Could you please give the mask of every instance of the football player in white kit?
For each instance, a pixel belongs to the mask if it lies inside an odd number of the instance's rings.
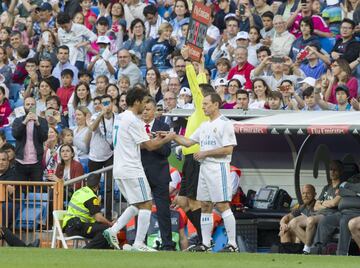
[[[115,117],[113,133],[114,155],[113,176],[121,192],[129,203],[129,207],[125,210],[112,227],[105,230],[103,234],[110,245],[117,249],[120,249],[117,237],[117,233],[135,216],[138,215],[136,239],[130,250],[141,251],[156,251],[144,245],[144,240],[147,233],[150,221],[152,201],[151,190],[144,171],[141,160],[140,148],[144,148],[148,150],[155,150],[171,140],[171,135],[167,133],[163,133],[163,135],[157,135],[155,139],[150,139],[149,135],[145,132],[144,124],[139,117],[143,111],[145,105],[149,99],[148,93],[142,90],[134,89],[127,92],[126,101],[129,109]]]
[[[202,203],[201,220],[201,228],[203,239],[202,244],[197,246],[193,251],[211,251],[211,235],[213,227],[212,209],[214,204],[220,212],[223,219],[228,238],[228,243],[221,252],[234,252],[238,251],[236,240],[236,226],[235,219],[230,207],[230,203],[232,196],[232,182],[230,174],[230,164],[233,147],[237,144],[233,125],[230,120],[220,114],[219,108],[221,107],[222,101],[218,94],[213,93],[206,96],[203,101],[203,109],[206,115],[209,116],[210,120],[201,124],[199,128],[188,138],[178,135],[172,134],[174,140],[179,144],[188,147],[196,143],[200,144],[200,151],[194,154],[194,158],[201,163],[200,167],[199,180],[197,191],[197,199]]]

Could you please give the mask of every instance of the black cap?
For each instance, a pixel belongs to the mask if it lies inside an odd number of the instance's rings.
[[[349,98],[350,94],[348,87],[345,85],[338,85],[335,90],[335,92],[342,91],[344,91],[347,95]]]
[[[93,173],[89,175],[86,181],[87,185],[87,186],[91,187],[95,187],[95,186],[99,185],[101,176],[99,175],[101,174],[95,174]]]
[[[41,4],[39,8],[40,8],[40,11],[52,11],[53,9],[50,3],[45,2]]]
[[[98,26],[98,24],[105,25],[109,26],[109,22],[107,18],[103,16],[99,18],[96,23]]]

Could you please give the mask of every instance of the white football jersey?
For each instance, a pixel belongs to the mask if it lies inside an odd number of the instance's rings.
[[[114,154],[113,175],[114,179],[121,179],[146,177],[141,161],[140,144],[150,139],[146,132],[142,121],[131,111],[125,111],[115,117],[113,133]]]
[[[223,147],[228,146],[235,146],[237,143],[233,125],[230,120],[225,117],[221,115],[213,121],[209,121],[203,122],[197,130],[192,134],[190,138],[200,144],[200,151],[206,151]],[[231,159],[231,155],[228,155],[224,157],[208,157],[201,162],[230,163]]]

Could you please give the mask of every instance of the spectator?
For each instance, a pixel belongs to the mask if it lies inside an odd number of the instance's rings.
[[[354,16],[355,12],[358,8],[359,6],[359,2],[356,0],[346,0],[342,3],[340,4],[342,9],[342,18],[346,18],[352,20],[354,20]]]
[[[298,79],[303,77],[303,73],[299,69],[297,65],[292,63],[291,59],[288,57],[284,57],[266,56],[263,60],[258,67],[254,69],[254,70],[251,74],[251,78],[259,77],[264,79],[269,86],[271,90],[275,90],[280,85],[283,80],[290,80],[294,84],[296,84]],[[269,65],[271,66],[272,74],[270,75],[260,75],[263,71]],[[294,75],[286,75],[285,72],[286,67],[288,68],[292,68]]]
[[[190,16],[189,8],[188,6],[188,2],[185,0],[175,0],[173,12],[173,15],[169,22],[172,27],[172,36],[174,36],[176,37],[181,35],[181,29],[180,22],[185,18]],[[161,34],[159,31],[159,35],[161,36]]]
[[[348,19],[344,19],[341,23],[340,28],[340,33],[341,37],[337,40],[331,53],[332,59],[336,60],[340,58],[345,59],[349,64],[357,60],[359,56],[360,50],[360,43],[356,39],[354,35],[355,31],[355,25],[354,21]]]
[[[241,89],[239,89],[236,94],[237,97],[236,104],[234,107],[234,109],[241,109],[245,111],[248,110],[249,106],[250,99],[249,94],[249,92],[245,90]]]
[[[0,148],[5,151],[8,155],[9,162],[10,168],[14,168],[15,166],[15,148],[12,144],[8,143],[6,143]]]
[[[39,10],[39,21],[35,21],[33,25],[34,36],[39,37],[42,33],[43,31],[47,29],[47,30],[54,31],[56,21],[52,14],[53,14],[53,9],[50,3],[46,2],[44,2],[40,5]]]
[[[238,37],[237,35],[239,31],[239,23],[237,19],[234,15],[230,14],[226,16],[225,20],[226,26],[226,30],[222,35],[218,43],[211,56],[211,58],[213,62],[217,62],[217,60],[223,57],[228,59],[229,60],[233,59],[232,58],[232,54],[234,53],[234,50],[237,46],[237,42],[236,42]],[[246,1],[248,0],[243,0]]]
[[[34,83],[36,87],[36,81],[38,81],[42,79],[47,79],[51,85],[51,87],[55,89],[55,92],[60,86],[60,81],[59,79],[61,76],[61,72],[59,72],[59,78],[57,78],[56,77],[52,75],[52,70],[53,66],[50,59],[45,58],[41,59],[40,58],[39,67],[39,73],[35,82]]]
[[[80,5],[82,9],[82,13],[84,17],[84,25],[90,30],[92,30],[97,18],[96,14],[91,10],[92,1],[90,0],[80,0]]]
[[[277,91],[271,91],[268,97],[268,101],[267,101],[269,109],[272,110],[282,110],[283,108],[283,96],[281,92]]]
[[[26,62],[26,60],[29,54],[29,50],[28,46],[24,45],[19,45],[19,46],[16,51],[17,57],[17,61],[14,72],[12,76],[12,79],[13,83],[22,85],[28,73],[25,68]]]
[[[168,86],[168,90],[175,93],[175,95],[178,95],[180,91],[181,87],[180,81],[178,77],[170,77],[169,79]]]
[[[215,17],[217,13],[216,13],[214,9],[212,9],[210,19],[211,23],[208,27],[205,40],[204,43],[204,54],[206,55],[211,49],[216,47],[217,43],[219,42],[220,36],[220,32],[219,28],[214,25]]]
[[[39,97],[36,101],[36,113],[39,115],[43,115],[43,113],[46,109],[46,101],[49,96],[55,95],[55,92],[53,88],[51,88],[50,80],[49,82],[47,79],[44,79],[40,81],[39,86]]]
[[[239,8],[236,11],[236,15],[238,19],[239,17],[239,28],[243,31],[248,32],[250,31],[250,27],[256,27],[259,29],[263,28],[263,23],[262,25],[261,17],[256,14],[252,13],[250,7],[250,1],[248,0],[239,0],[239,6],[242,5],[245,7],[245,13],[240,15]]]
[[[216,13],[214,19],[214,25],[219,29],[221,33],[224,31],[227,26],[226,25],[226,16],[229,14],[235,14],[236,9],[236,5],[235,2],[228,0],[223,0],[219,1],[219,9],[221,9],[217,12]]]
[[[249,106],[249,109],[266,109],[266,105],[267,99],[271,91],[271,90],[265,81],[259,78],[257,78],[253,80],[253,89],[252,87],[253,93],[253,99]]]
[[[162,23],[159,28],[159,38],[151,40],[148,44],[147,52],[146,57],[146,64],[147,68],[156,67],[161,72],[166,71],[171,68],[169,57],[171,53],[172,53],[174,49],[176,44],[174,40],[170,38],[173,28],[169,23]],[[178,0],[179,4],[184,2],[182,0]]]
[[[57,17],[57,22],[59,26],[58,32],[58,36],[59,42],[61,46],[66,45],[69,49],[69,55],[70,63],[75,65],[79,70],[84,68],[85,56],[85,46],[96,40],[96,35],[91,31],[83,25],[77,24],[72,22],[69,15],[65,13],[60,12]],[[73,74],[77,79],[77,72]]]
[[[252,87],[252,83],[250,79],[250,72],[255,68],[250,64],[249,64],[247,60],[248,56],[248,52],[246,48],[244,47],[239,47],[237,48],[236,48],[234,53],[235,55],[235,60],[237,65],[230,70],[227,78],[228,80],[232,79],[234,75],[238,74],[243,76],[244,77],[246,81],[245,86],[244,84],[245,89],[251,89]]]
[[[55,173],[51,174],[48,175],[48,179],[51,181],[56,181],[60,180],[67,181],[78,177],[84,175],[84,171],[82,166],[78,161],[74,160],[75,154],[75,152],[72,146],[67,144],[65,144],[60,146],[59,155],[61,161],[59,165],[57,167]]]
[[[59,161],[58,160],[59,132],[54,127],[50,126],[49,125],[48,137],[47,141],[45,143],[44,150],[44,154],[42,160],[42,164],[44,168],[44,170],[43,177],[45,181],[47,180],[51,180],[53,173],[54,175]]]
[[[335,88],[336,100],[336,104],[322,100],[319,95],[319,91],[317,88],[315,91],[315,99],[318,105],[324,110],[345,111],[349,111],[354,110],[349,102],[350,98],[349,88],[345,85],[339,85]]]
[[[161,118],[161,121],[169,125],[171,131],[178,133],[182,130],[185,129],[186,122],[185,118],[179,117],[175,117],[165,116]],[[177,104],[177,96],[172,92],[169,91],[164,93],[164,111],[166,112],[170,112],[174,109],[178,107]]]
[[[304,245],[304,254],[310,254],[310,248],[313,243],[313,238],[315,234],[318,223],[326,216],[334,213],[337,211],[337,207],[339,203],[341,198],[338,194],[338,191],[341,180],[340,180],[343,170],[343,166],[341,162],[333,159],[330,163],[330,180],[329,184],[324,187],[314,206],[314,212],[306,220],[305,240]]]
[[[300,3],[300,0],[285,0],[279,7],[277,11],[278,16],[279,15],[282,15],[285,21],[287,21],[293,13],[297,11]]]
[[[39,40],[34,57],[37,61],[38,62],[43,59],[50,59],[52,67],[53,66],[55,66],[58,62],[58,60],[56,56],[56,51],[57,43],[56,38],[54,34],[51,30],[44,30],[39,37]]]
[[[113,103],[113,113],[117,114],[120,113],[119,100],[119,91],[118,87],[114,84],[109,84],[106,89],[106,94],[111,96]]]
[[[67,118],[68,116],[68,103],[75,90],[75,86],[71,85],[74,77],[74,73],[70,69],[66,69],[61,72],[61,79],[62,87],[59,88],[56,93],[58,96],[61,102],[63,116],[64,114]]]
[[[93,76],[95,79],[100,75],[105,75],[110,78],[110,82],[114,80],[115,68],[114,66],[116,66],[117,60],[116,56],[112,55],[109,49],[110,43],[110,39],[106,36],[99,36],[97,39],[96,43],[99,45],[100,49],[99,54],[98,54],[92,58],[88,66],[88,71],[93,72]]]
[[[272,12],[270,11],[263,13],[261,17],[262,21],[264,27],[260,30],[260,34],[266,43],[263,43],[264,45],[268,43],[274,35],[275,34],[275,30],[273,26],[273,22],[274,16]]]
[[[294,41],[291,47],[290,53],[289,56],[293,61],[295,61],[297,56],[301,51],[305,49],[305,47],[311,45],[319,47],[321,46],[318,37],[313,34],[314,30],[314,26],[311,17],[304,17],[300,22],[300,26],[301,36]]]
[[[7,85],[5,86],[9,86],[12,78],[12,72],[6,52],[5,48],[4,47],[0,47],[0,73],[4,78],[4,83]]]
[[[257,49],[258,49],[262,46],[260,42],[260,41],[262,38],[262,37],[258,28],[252,27],[251,26],[249,34],[248,55],[248,61],[251,65],[256,66],[259,64],[256,53]]]
[[[48,128],[46,120],[36,115],[36,103],[35,99],[31,97],[24,98],[24,107],[26,115],[20,117],[15,119],[12,125],[12,134],[16,140],[16,160],[15,167],[19,180],[26,181],[42,181],[42,172],[41,161],[43,154],[43,143],[47,140],[48,132]]]
[[[75,114],[75,110],[79,107],[87,107],[90,112],[93,113],[94,111],[94,107],[93,102],[91,98],[91,94],[90,89],[88,84],[81,82],[76,86],[74,93],[72,97],[69,101],[67,107],[68,105],[68,109],[69,113],[68,116],[69,120],[69,124],[70,128],[72,128],[76,126]]]
[[[266,0],[253,0],[254,6],[251,10],[252,14],[255,14],[261,17],[265,12],[270,12],[272,11],[271,7],[267,4]]]
[[[271,56],[271,50],[266,46],[261,46],[256,52],[258,61],[261,63],[267,57]],[[258,75],[261,76],[268,76],[272,75],[271,63],[270,63],[266,65]],[[250,74],[251,78],[255,69],[251,71],[251,76]]]
[[[109,166],[113,164],[113,127],[115,114],[112,111],[113,102],[111,96],[107,95],[103,95],[101,99],[101,104],[102,109],[100,113],[94,114],[91,119],[91,123],[89,127],[92,132],[90,143],[89,160],[89,170],[90,172]],[[106,179],[106,210],[106,217],[111,219],[112,207],[112,201],[111,197],[112,193],[112,172],[111,170],[107,172]]]
[[[273,20],[274,24],[275,33],[271,41],[271,45],[270,47],[272,54],[272,55],[281,56],[285,56],[289,55],[291,48],[292,45],[295,40],[295,37],[287,31],[286,27],[286,23],[282,16],[280,15],[276,15]]]
[[[120,94],[121,93],[126,93],[130,88],[130,81],[129,77],[125,76],[127,75],[122,75],[118,80],[117,86],[118,86]]]
[[[158,11],[156,6],[150,4],[145,7],[143,11],[143,14],[146,19],[145,24],[146,34],[146,38],[150,38],[155,39],[159,37],[158,35],[158,31],[160,26],[163,22],[165,22],[164,18],[159,15]]]
[[[345,59],[341,59],[341,58],[334,61],[331,66],[331,72],[328,77],[329,85],[325,93],[324,100],[334,104],[338,103],[337,102],[335,89],[340,85],[346,85],[349,91],[349,95],[350,99],[352,98],[356,98],[358,94],[358,82],[356,78],[351,76],[351,70],[348,63]]]
[[[298,7],[298,8],[291,16],[287,21],[287,28],[288,28],[290,33],[291,33],[297,38],[301,35],[300,30],[300,22],[303,17],[307,17],[310,16],[313,22],[314,28],[314,34],[320,37],[331,37],[332,35],[327,25],[322,18],[318,15],[313,15],[312,12],[312,6],[313,0],[306,0],[306,3],[301,3]]]
[[[83,106],[80,106],[76,108],[75,115],[76,125],[73,130],[74,135],[73,142],[74,145],[78,153],[78,157],[80,162],[83,166],[85,171],[87,172],[88,171],[89,153],[89,148],[91,136],[91,131],[89,130],[87,122],[91,116],[89,109]]]
[[[4,127],[4,126],[9,124],[9,122],[8,118],[10,115],[12,111],[8,100],[6,96],[6,92],[4,87],[0,85],[0,128]]]
[[[119,68],[117,72],[117,77],[120,77],[124,75],[130,78],[130,87],[134,86],[137,83],[141,83],[143,80],[141,71],[135,64],[131,62],[131,56],[128,50],[124,49],[121,49],[117,54]]]
[[[231,64],[229,60],[228,59],[223,57],[224,58],[219,58],[216,62],[216,71],[215,76],[212,77],[212,81],[213,79],[214,81],[220,78],[224,78],[226,79],[231,68]]]
[[[61,123],[61,119],[60,112],[51,107],[47,107],[44,115],[47,122],[49,129],[51,127],[57,130],[58,133],[62,132],[63,126]]]
[[[156,102],[158,102],[163,99],[163,96],[161,88],[161,77],[159,72],[157,68],[149,68],[146,72],[145,80],[145,84],[146,88],[151,96],[155,99]]]
[[[120,107],[122,111],[120,112],[123,112],[127,110],[126,96],[127,94],[128,93],[124,92],[120,94],[119,101],[119,107]]]
[[[131,37],[124,43],[123,48],[129,51],[131,50],[137,53],[141,56],[140,59],[139,67],[143,74],[145,73],[146,69],[146,58],[148,42],[149,39],[146,38],[144,32],[145,26],[143,22],[139,19],[134,19],[136,20],[133,20],[130,27]],[[149,7],[153,7],[153,5],[148,5],[144,10]]]
[[[72,80],[72,85],[76,85],[78,82],[78,71],[77,67],[76,67],[70,63],[69,58],[69,47],[64,45],[62,45],[58,48],[57,57],[59,61],[57,65],[55,67],[52,72],[52,75],[60,81],[61,79],[61,72],[66,69],[69,69],[73,71],[74,77],[73,82]]]
[[[302,189],[301,193],[303,204],[298,206],[291,212],[283,217],[280,221],[280,230],[279,234],[281,243],[296,243],[296,238],[303,243],[305,242],[305,232],[304,228],[306,227],[306,221],[309,216],[313,213],[316,200],[316,191],[314,186],[310,184],[305,184]]]
[[[91,92],[92,94],[92,96],[102,96],[106,94],[106,87],[108,86],[109,82],[109,81],[108,77],[104,75],[101,75],[96,78],[96,85],[95,92]]]
[[[296,65],[301,63],[300,68],[304,73],[306,77],[311,77],[315,79],[319,79],[322,75],[326,73],[328,65],[332,64],[331,63],[330,59],[319,51],[319,47],[311,44],[304,49],[304,50],[307,55],[303,60],[301,56],[300,55],[299,53],[296,61]]]
[[[227,96],[225,99],[225,104],[224,102],[221,108],[224,109],[232,109],[236,106],[237,102],[237,91],[242,88],[241,82],[238,80],[234,78],[228,82],[227,95]]]
[[[194,109],[194,106],[192,102],[192,96],[191,91],[189,88],[183,87],[180,91],[178,95],[177,102],[177,106],[182,109]]]
[[[147,5],[139,0],[134,0],[124,5],[124,11],[126,16],[129,15],[134,19],[138,18],[142,20],[143,21],[145,21],[145,18],[143,14],[143,11],[146,6]],[[128,24],[132,23],[130,22],[132,21],[128,21]]]
[[[283,110],[299,110],[299,106],[304,107],[303,102],[301,98],[297,95],[295,91],[293,82],[290,80],[283,80],[280,85],[277,91],[281,93],[281,99],[282,103],[281,108]]]
[[[314,87],[307,87],[302,93],[303,98],[305,106],[301,109],[304,111],[320,111],[322,110],[315,100],[315,98]]]
[[[322,10],[322,17],[325,21],[329,27],[333,35],[335,36],[339,34],[339,29],[342,18],[342,10],[340,7],[339,0],[327,0],[326,2],[327,6]]]

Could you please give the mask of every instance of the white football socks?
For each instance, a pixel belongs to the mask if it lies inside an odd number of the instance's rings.
[[[230,208],[229,210],[224,211],[221,215],[223,219],[224,225],[227,233],[228,239],[228,244],[229,244],[235,247],[237,246],[236,239],[236,222],[233,214]]]
[[[134,243],[134,245],[140,245],[144,244],[145,237],[148,231],[148,230],[150,223],[151,214],[151,210],[141,209],[140,209],[138,214],[137,227],[136,235]]]
[[[211,237],[213,226],[213,217],[211,213],[201,213],[201,223],[202,241],[203,239],[202,244],[208,247],[212,246],[211,245]]]
[[[118,233],[129,221],[139,213],[139,209],[137,207],[133,206],[129,206],[121,215],[117,220],[116,222],[110,229],[112,233]]]

